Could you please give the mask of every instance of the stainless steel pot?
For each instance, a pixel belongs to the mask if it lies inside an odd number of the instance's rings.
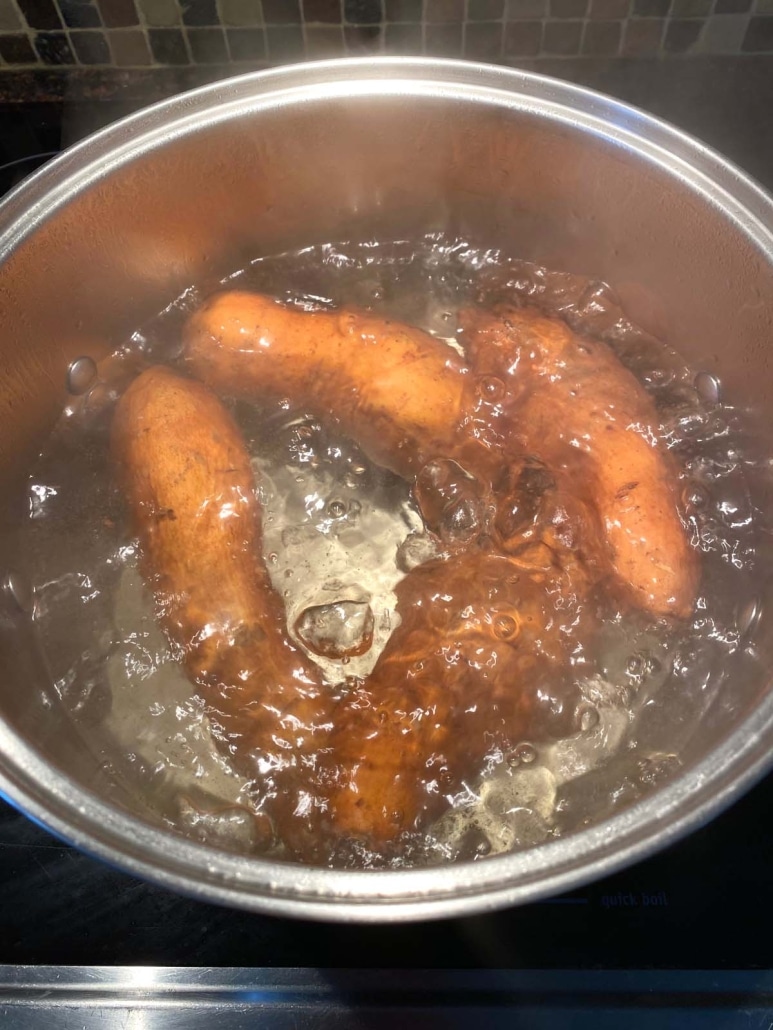
[[[693,735],[679,776],[627,810],[582,832],[528,851],[470,864],[401,872],[347,872],[314,869],[244,858],[178,838],[155,821],[140,799],[105,794],[96,757],[51,703],[44,668],[35,647],[23,558],[13,540],[24,511],[23,474],[63,406],[68,363],[85,352],[98,359],[191,283],[241,266],[247,258],[308,242],[444,230],[507,246],[542,264],[608,280],[619,290],[631,316],[679,349],[691,363],[719,377],[727,400],[762,412],[773,380],[768,350],[773,309],[773,203],[754,183],[700,143],[636,110],[577,87],[515,71],[451,62],[387,59],[316,64],[243,77],[176,98],[118,123],[62,155],[18,189],[0,207],[0,288],[2,361],[0,458],[3,506],[0,566],[10,572],[0,617],[1,653],[0,791],[29,815],[77,846],[132,873],[199,897],[272,913],[352,920],[397,920],[477,911],[568,890],[665,846],[727,805],[770,766],[773,740],[773,697],[767,677],[773,621],[762,611],[752,649],[733,672],[720,713]]]

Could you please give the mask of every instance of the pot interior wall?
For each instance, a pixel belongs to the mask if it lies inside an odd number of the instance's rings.
[[[773,270],[746,235],[684,180],[608,138],[591,135],[564,117],[551,120],[511,106],[454,101],[441,97],[368,97],[310,100],[253,113],[223,108],[219,121],[204,128],[181,120],[151,152],[124,155],[89,184],[65,195],[54,212],[18,223],[14,244],[0,267],[3,375],[0,392],[3,427],[0,449],[5,517],[0,566],[25,567],[14,547],[12,528],[24,512],[23,478],[64,402],[67,363],[81,354],[104,356],[141,323],[194,283],[212,282],[257,255],[313,242],[408,236],[436,230],[463,235],[552,267],[604,279],[620,292],[630,317],[679,350],[691,364],[719,375],[728,402],[761,410],[771,393],[770,331],[773,308]],[[23,616],[1,620],[3,667],[0,702],[4,716],[76,781],[96,789],[103,755],[89,750],[50,707],[44,669],[33,654]],[[766,687],[759,661],[749,660],[728,695],[729,702],[695,748],[696,760],[730,731]],[[763,659],[768,653],[770,631],[764,618],[758,645]],[[142,801],[125,798],[123,803],[141,813]]]

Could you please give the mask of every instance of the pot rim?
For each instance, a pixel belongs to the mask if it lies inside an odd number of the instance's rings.
[[[0,719],[0,795],[45,828],[85,852],[135,875],[195,898],[276,915],[363,922],[402,921],[474,913],[567,891],[613,872],[667,846],[719,813],[773,766],[773,692],[768,692],[735,731],[718,747],[665,786],[616,815],[580,832],[527,850],[471,862],[395,871],[334,870],[237,856],[156,828],[101,800],[55,769],[11,727]],[[458,61],[405,58],[369,58],[318,62],[243,75],[176,96],[121,120],[71,148],[28,178],[0,204],[0,260],[74,195],[140,154],[204,126],[245,113],[343,96],[415,96],[459,99],[506,106],[582,129],[659,166],[723,212],[773,265],[773,202],[759,185],[714,151],[679,130],[639,110],[585,88],[524,71]]]

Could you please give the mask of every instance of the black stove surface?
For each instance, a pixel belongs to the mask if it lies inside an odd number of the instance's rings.
[[[375,968],[626,969],[773,969],[773,936],[769,927],[773,905],[773,833],[770,822],[773,778],[769,778],[716,820],[662,854],[568,896],[481,916],[397,926],[358,926],[305,922],[249,914],[191,900],[136,880],[59,842],[5,804],[0,807],[0,964],[146,965]]]
[[[240,990],[245,1006],[255,1005],[261,1021],[229,1022],[221,1012],[218,1026],[394,1026],[394,1012],[382,1020],[355,999],[401,986],[400,1011],[420,1011],[422,1026],[461,1026],[448,1012],[438,1017],[440,991],[450,1007],[465,1006],[464,1022],[515,1027],[676,1027],[773,1028],[773,875],[772,776],[709,825],[663,853],[571,895],[486,915],[399,926],[358,926],[302,922],[238,912],[182,897],[132,878],[68,847],[0,801],[0,966],[59,967],[56,975],[45,972],[41,997],[62,981],[63,966],[227,967],[251,967],[248,976],[222,983],[199,978],[208,992]],[[625,67],[587,61],[582,72],[564,61],[564,74],[658,113],[702,137],[773,188],[772,66],[750,59],[744,65],[697,61],[677,74],[660,62],[630,62]],[[5,192],[54,152],[139,105],[129,102],[0,104],[0,192]],[[24,1028],[25,1004],[11,978],[0,976],[0,1023]],[[271,985],[291,1021],[272,1021],[258,991],[244,996],[244,983]],[[211,1011],[199,1023],[192,1007],[175,1027],[215,1026]],[[355,971],[396,971],[389,980],[352,981]],[[78,1015],[71,1023],[49,1017],[49,1026],[103,1026]],[[328,1021],[303,1016],[303,996],[315,1013],[327,1006]],[[480,982],[442,973],[451,969],[478,971]],[[485,979],[495,970],[512,972],[512,978],[494,985]],[[167,1025],[150,1018],[120,1025],[146,1028]],[[546,998],[564,997],[550,1019]],[[605,999],[610,990],[619,992],[608,1013]],[[343,995],[351,996],[351,1006],[335,1008]],[[412,970],[438,970],[417,980]],[[359,1015],[355,1022],[346,1022],[353,1005]],[[669,971],[708,971],[686,977]],[[312,974],[327,970],[323,986]],[[580,982],[565,971],[585,971]],[[498,1002],[486,1008],[496,985]],[[539,995],[543,1004],[528,1008]],[[513,1022],[514,1007],[523,1015]]]

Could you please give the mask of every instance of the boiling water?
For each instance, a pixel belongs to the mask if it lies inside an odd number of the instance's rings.
[[[522,298],[607,341],[650,391],[659,411],[666,440],[682,471],[683,492],[692,543],[703,555],[702,591],[690,624],[677,628],[643,615],[612,615],[600,635],[595,670],[577,670],[580,700],[566,735],[549,743],[525,740],[458,794],[452,808],[398,864],[471,858],[528,846],[594,822],[656,787],[676,771],[703,715],[715,704],[729,661],[740,645],[736,611],[755,590],[757,538],[763,527],[747,491],[742,433],[734,411],[701,401],[692,374],[676,355],[629,324],[606,286],[432,235],[421,240],[316,247],[255,261],[225,280],[228,287],[260,290],[307,309],[350,304],[416,325],[456,346],[457,313],[466,304]],[[171,656],[138,571],[137,549],[127,532],[126,512],[112,475],[107,439],[113,403],[137,371],[156,362],[176,362],[181,325],[206,292],[191,289],[102,365],[99,382],[67,408],[32,476],[25,548],[34,556],[37,628],[54,691],[109,775],[149,802],[160,821],[182,833],[239,852],[271,851],[246,803],[251,789],[213,747],[202,701]],[[436,553],[404,481],[370,464],[353,442],[336,437],[309,414],[282,398],[275,404],[231,406],[253,455],[264,517],[264,556],[274,585],[286,603],[288,632],[333,685],[369,673],[398,622],[394,588],[405,573]],[[358,862],[374,865],[376,857],[360,854]]]

